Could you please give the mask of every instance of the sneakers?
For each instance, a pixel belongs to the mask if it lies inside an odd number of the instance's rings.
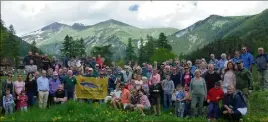
[[[145,116],[144,112],[142,115],[141,113],[141,116]]]

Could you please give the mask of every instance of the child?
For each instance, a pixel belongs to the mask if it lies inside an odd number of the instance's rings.
[[[145,95],[149,96],[149,88],[148,81],[147,77],[143,76],[142,79],[143,83],[142,87],[143,91],[144,89]]]
[[[22,90],[21,93],[17,98],[19,102],[18,101],[18,105],[21,111],[27,111],[28,95],[27,97],[24,90]]]
[[[190,110],[191,101],[189,87],[187,85],[183,88],[185,89],[184,93],[185,91],[185,105],[184,112],[184,116],[186,116],[190,115],[189,111],[190,113],[189,109]]]
[[[183,117],[184,113],[185,103],[185,93],[182,86],[180,85],[179,84],[176,88],[176,101],[175,108],[176,116],[178,117],[180,117],[178,116]]]
[[[138,90],[142,88],[143,82],[141,78],[141,75],[137,75],[136,77],[135,84],[135,89]]]
[[[224,94],[224,93],[221,87],[219,86],[221,86],[220,82],[216,82],[215,85],[215,87],[209,90],[207,97],[207,101],[209,104],[208,119],[208,121],[214,120],[215,122],[216,118],[218,118],[219,114],[219,102],[222,98],[223,100]]]
[[[7,95],[3,96],[3,106],[5,110],[5,115],[12,114],[13,113],[13,109],[15,105],[14,99],[12,95],[11,93],[10,95],[10,90],[8,87],[6,90],[6,94]]]
[[[111,103],[111,105],[115,105],[115,104],[117,100],[118,102],[120,98],[120,96],[122,92],[119,87],[119,83],[117,86],[116,84],[116,89],[112,92],[111,93],[112,98],[111,101],[110,105]],[[115,107],[117,106],[113,106]]]

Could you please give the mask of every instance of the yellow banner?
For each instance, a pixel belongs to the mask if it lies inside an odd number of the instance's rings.
[[[107,96],[108,84],[108,78],[99,78],[87,77],[80,76],[76,77],[77,80],[77,84],[75,88],[76,90],[76,96],[77,98],[90,99],[103,99]]]

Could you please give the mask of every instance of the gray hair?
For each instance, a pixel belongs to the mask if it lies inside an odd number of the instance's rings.
[[[225,57],[226,58],[227,57],[225,53],[223,53],[222,52],[221,57]]]

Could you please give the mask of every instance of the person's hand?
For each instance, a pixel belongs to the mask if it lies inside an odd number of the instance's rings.
[[[208,103],[211,101],[208,99],[207,102]]]
[[[228,113],[231,114],[232,113],[232,109],[228,109]]]
[[[215,98],[218,100],[221,98],[219,96]]]

